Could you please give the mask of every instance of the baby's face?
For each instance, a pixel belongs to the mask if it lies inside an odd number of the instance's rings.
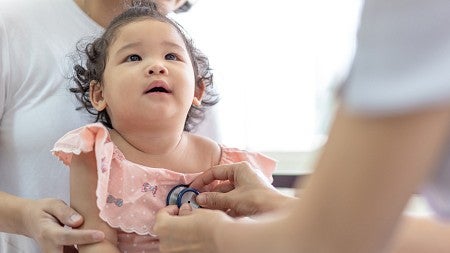
[[[118,128],[120,124],[130,122],[151,122],[161,124],[162,120],[172,120],[172,124],[184,124],[188,111],[192,104],[195,92],[195,76],[191,60],[183,39],[179,33],[171,24],[149,19],[146,19],[128,24],[120,28],[108,51],[108,58],[103,77],[103,97],[106,101],[108,114],[111,118],[114,128]]]

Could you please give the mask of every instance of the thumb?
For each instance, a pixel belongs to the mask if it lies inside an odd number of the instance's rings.
[[[178,215],[179,211],[178,207],[175,205],[171,205],[167,206],[161,209],[159,212],[162,213],[172,216]]]
[[[65,225],[72,227],[76,227],[80,226],[83,222],[83,217],[65,203],[62,201],[57,200],[59,201],[56,201],[52,202],[52,204],[46,207],[45,211],[54,216],[57,220]]]
[[[181,216],[188,215],[192,213],[192,209],[190,205],[186,203],[185,203],[180,207],[178,215]]]
[[[232,203],[227,196],[226,193],[212,192],[203,192],[205,193],[201,193],[196,197],[196,201],[201,207],[211,209],[226,211],[232,207],[231,204]]]
[[[167,230],[167,224],[169,219],[173,216],[178,215],[179,210],[177,206],[175,205],[169,205],[159,210],[156,215],[155,220],[155,224],[153,228],[153,229],[157,235],[158,234],[162,232]]]

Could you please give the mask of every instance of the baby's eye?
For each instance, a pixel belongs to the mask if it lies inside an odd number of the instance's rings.
[[[171,53],[169,53],[165,55],[165,59],[168,60],[178,60],[178,58],[175,54]]]
[[[139,61],[143,59],[138,55],[136,54],[131,54],[133,55],[129,55],[126,60],[127,61],[129,62],[134,61]]]

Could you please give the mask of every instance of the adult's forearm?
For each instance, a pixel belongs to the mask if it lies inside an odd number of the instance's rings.
[[[0,192],[0,203],[2,203],[0,209],[0,231],[3,232],[18,234],[25,234],[25,229],[23,225],[22,212],[23,208],[25,207],[28,200],[3,192]]]
[[[405,216],[399,226],[396,235],[393,240],[391,249],[388,253],[420,253],[425,252],[442,253],[446,253],[450,252],[450,245],[449,241],[450,235],[450,222],[439,221],[431,217],[419,217]]]
[[[308,252],[301,249],[297,248],[296,240],[292,237],[297,237],[299,241],[304,239],[295,232],[289,224],[290,221],[287,218],[289,211],[284,211],[267,214],[260,217],[255,217],[255,220],[245,220],[241,219],[237,221],[218,221],[213,232],[213,239],[218,253],[224,253],[228,252],[241,253],[257,252],[261,253],[280,252],[286,253],[295,252]]]

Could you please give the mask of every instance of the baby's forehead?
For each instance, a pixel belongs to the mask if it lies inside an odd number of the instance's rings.
[[[130,43],[132,41],[138,41],[150,43],[160,43],[163,41],[168,41],[179,46],[184,48],[186,47],[184,35],[171,23],[149,18],[135,21],[125,24],[117,29],[111,42],[110,47],[114,45],[126,43]]]

